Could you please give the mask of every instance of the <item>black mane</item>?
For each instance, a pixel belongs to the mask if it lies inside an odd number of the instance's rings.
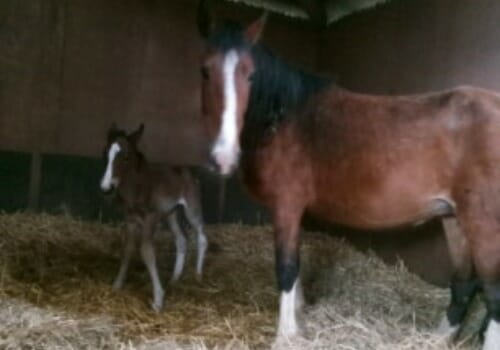
[[[281,123],[298,116],[300,111],[314,94],[332,85],[333,79],[323,78],[303,71],[287,64],[278,58],[262,45],[257,44],[253,45],[246,40],[243,34],[243,29],[240,25],[233,22],[226,22],[208,41],[208,45],[225,53],[233,49],[240,52],[245,51],[250,52],[255,65],[255,71],[252,77],[252,85],[248,107],[246,114],[242,140],[243,145],[256,142],[270,129],[275,128]]]

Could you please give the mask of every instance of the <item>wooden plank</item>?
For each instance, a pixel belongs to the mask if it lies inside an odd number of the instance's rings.
[[[28,210],[36,212],[39,210],[40,204],[41,180],[41,175],[42,157],[40,152],[33,152],[31,160],[30,177],[29,191],[28,198]]]

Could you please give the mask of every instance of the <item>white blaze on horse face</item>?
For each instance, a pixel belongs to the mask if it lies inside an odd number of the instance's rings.
[[[235,50],[231,50],[225,55],[223,65],[224,101],[224,108],[221,119],[222,120],[220,130],[217,138],[215,142],[211,153],[213,158],[219,167],[221,175],[227,175],[233,170],[238,160],[240,151],[238,138],[237,115],[237,93],[235,83],[235,73],[239,58],[238,54]]]
[[[485,338],[483,346],[483,350],[496,350],[500,349],[500,323],[492,319],[490,321],[486,331]]]
[[[108,154],[108,161],[106,169],[103,177],[101,181],[100,186],[103,191],[108,191],[114,186],[118,186],[118,179],[113,176],[113,165],[115,157],[119,153],[121,149],[118,143],[113,143],[109,149]]]

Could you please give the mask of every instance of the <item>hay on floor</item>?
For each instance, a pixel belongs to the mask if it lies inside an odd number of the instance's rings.
[[[278,301],[274,277],[274,251],[271,227],[253,227],[238,225],[219,225],[206,228],[210,243],[203,282],[197,282],[194,277],[194,241],[190,247],[190,254],[183,277],[176,285],[166,285],[166,310],[156,315],[150,308],[151,289],[147,272],[138,258],[133,262],[124,291],[114,292],[110,286],[119,266],[122,227],[85,222],[66,216],[20,214],[0,214],[0,320],[3,326],[0,335],[0,348],[148,349],[173,348],[195,349],[216,348],[221,349],[266,348],[274,341]],[[431,334],[448,301],[447,291],[430,286],[405,270],[402,266],[388,267],[375,257],[359,253],[346,244],[326,234],[305,232],[302,249],[303,280],[307,303],[301,317],[305,330],[305,339],[297,339],[291,344],[275,344],[275,348],[348,349],[477,349],[477,341],[470,335],[475,333],[483,311],[478,307],[471,323],[457,346],[448,346]],[[167,231],[158,235],[159,264],[163,282],[169,280],[175,254],[172,237]]]

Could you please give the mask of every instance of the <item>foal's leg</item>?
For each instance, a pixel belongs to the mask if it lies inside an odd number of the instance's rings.
[[[187,219],[190,225],[195,229],[197,236],[197,251],[196,274],[198,279],[201,280],[202,277],[205,254],[207,249],[208,243],[206,236],[204,232],[203,224],[203,220],[201,208],[201,204],[199,202],[199,197],[193,195],[193,198],[187,198],[187,202],[184,206],[184,212]]]
[[[168,220],[171,231],[175,234],[176,252],[176,258],[174,270],[171,280],[172,283],[178,280],[182,274],[184,268],[185,262],[186,253],[187,245],[186,238],[183,232],[178,223],[178,218],[176,209],[168,215]]]
[[[299,330],[296,318],[296,311],[301,301],[300,297],[299,264],[300,266],[299,245],[300,221],[303,213],[299,210],[295,210],[285,207],[277,209],[274,215],[275,243],[276,265],[276,271],[278,286],[280,293],[280,307],[279,314],[278,335],[287,338],[298,334]]]
[[[150,215],[145,218],[144,226],[141,238],[141,245],[140,249],[142,258],[149,272],[153,287],[153,301],[152,306],[155,311],[158,312],[162,309],[163,305],[164,291],[161,285],[156,263],[155,251],[153,244],[153,237],[157,222],[157,218],[156,215]]]
[[[442,220],[443,226],[446,236],[451,259],[455,272],[450,284],[451,300],[447,310],[437,330],[437,333],[452,340],[456,337],[460,330],[461,325],[466,315],[469,306],[479,287],[479,282],[472,278],[472,263],[469,244],[455,217],[447,217]]]
[[[125,236],[123,253],[120,268],[118,273],[114,281],[113,285],[113,289],[118,290],[122,288],[124,284],[126,277],[131,258],[133,254],[135,247],[136,241],[137,227],[136,223],[131,220],[127,220],[126,227],[126,231],[123,236]]]

